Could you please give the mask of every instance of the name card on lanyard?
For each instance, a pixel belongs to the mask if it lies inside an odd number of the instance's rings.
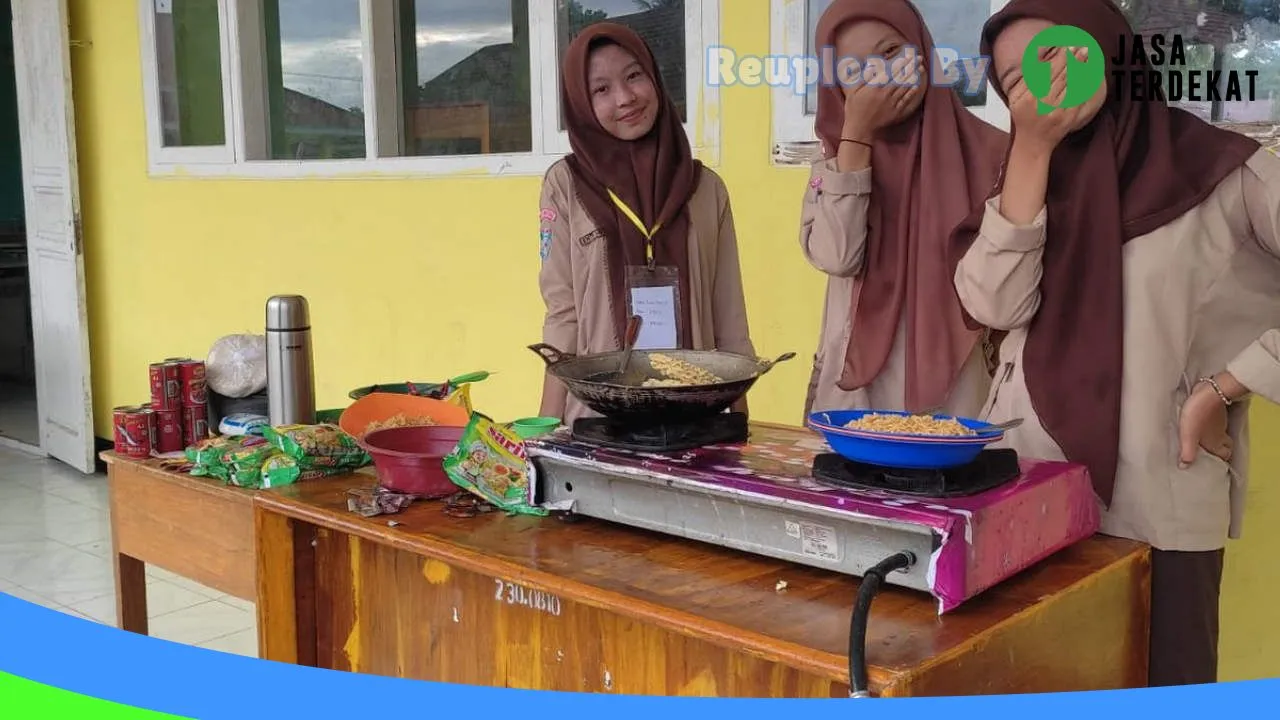
[[[660,223],[649,229],[634,211],[610,189],[610,199],[645,237],[646,266],[630,266],[626,267],[628,316],[637,315],[643,319],[635,348],[645,350],[677,349],[680,345],[681,315],[678,311],[681,295],[678,269],[670,266],[657,266],[654,248],[654,237],[661,227]]]

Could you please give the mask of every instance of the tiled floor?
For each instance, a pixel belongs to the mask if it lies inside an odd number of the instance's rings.
[[[85,476],[54,461],[0,448],[0,591],[60,611],[114,626],[115,622],[114,578],[109,558],[110,533],[106,476]],[[257,656],[256,621],[252,605],[156,568],[148,568],[148,597],[150,636],[247,656]]]

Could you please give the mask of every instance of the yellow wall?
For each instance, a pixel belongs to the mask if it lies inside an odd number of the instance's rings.
[[[473,390],[478,407],[502,420],[536,412],[542,365],[526,346],[540,339],[541,305],[536,283],[538,178],[298,181],[153,180],[147,177],[137,11],[135,0],[72,0],[72,39],[93,43],[72,49],[84,222],[97,432],[109,438],[109,408],[147,398],[147,363],[175,355],[203,356],[212,341],[227,333],[262,331],[264,302],[271,294],[300,292],[312,301],[320,405],[338,408],[349,389],[372,382],[438,378],[482,368],[499,373]],[[797,227],[804,172],[770,167],[770,95],[763,87],[722,89],[722,163],[718,168],[733,196],[754,338],[763,356],[795,351],[801,356],[763,379],[751,395],[754,416],[766,421],[798,422],[820,313],[822,278],[806,265],[798,250]],[[1280,573],[1269,549],[1280,546],[1280,495],[1274,485],[1280,450],[1257,448],[1249,537],[1231,548],[1224,601],[1223,675],[1232,679],[1280,674],[1280,625],[1268,614],[1272,599],[1280,590]],[[768,1],[733,0],[734,12],[722,12],[723,42],[743,52],[768,53]],[[1256,411],[1255,439],[1273,438],[1280,427],[1280,411],[1269,405]]]

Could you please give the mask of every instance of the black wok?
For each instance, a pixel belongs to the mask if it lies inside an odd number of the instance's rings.
[[[642,387],[637,385],[595,381],[587,379],[616,371],[622,359],[622,351],[579,356],[563,352],[547,344],[537,344],[529,347],[544,360],[551,375],[566,385],[569,392],[593,411],[612,419],[640,423],[656,423],[707,417],[723,412],[744,396],[758,378],[780,363],[794,358],[796,353],[787,353],[772,361],[727,352],[686,350],[634,350],[630,362],[631,371],[643,379],[661,379],[666,377],[653,369],[649,356],[656,354],[666,355],[695,365],[724,380],[720,383],[669,387]]]

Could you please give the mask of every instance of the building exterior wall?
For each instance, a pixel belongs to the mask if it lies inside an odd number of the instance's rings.
[[[526,346],[540,340],[542,306],[537,287],[539,178],[480,176],[287,180],[148,177],[137,5],[133,0],[72,0],[71,38],[81,42],[72,51],[97,434],[110,437],[110,408],[148,397],[147,363],[178,355],[202,357],[220,335],[262,331],[264,303],[270,294],[301,293],[311,300],[319,407],[341,407],[350,389],[371,383],[438,379],[482,368],[497,374],[472,390],[477,405],[500,420],[536,413],[543,364]],[[798,243],[798,221],[806,169],[771,165],[770,92],[764,87],[722,87],[719,171],[729,188],[736,219],[753,336],[761,355],[800,354],[765,377],[749,395],[753,414],[758,420],[799,424],[821,312],[824,279],[803,260]],[[1280,432],[1280,408],[1264,404],[1255,409],[1252,503],[1246,539],[1231,545],[1223,605],[1223,678],[1236,679],[1280,674],[1280,625],[1269,621],[1271,600],[1280,590],[1272,548],[1280,546],[1280,448],[1266,441]],[[768,0],[732,0],[733,12],[722,11],[721,42],[744,54],[769,54],[770,33]]]

